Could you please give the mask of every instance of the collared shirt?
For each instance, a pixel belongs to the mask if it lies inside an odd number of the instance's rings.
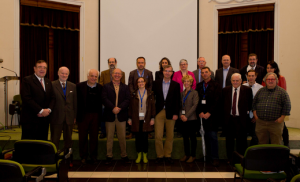
[[[87,81],[87,86],[91,88],[93,88],[97,86],[97,83],[93,84],[95,85],[90,86]]]
[[[230,105],[233,105],[233,99],[234,97],[235,89],[237,89],[236,93],[237,91],[236,104],[236,114],[234,115],[239,116],[238,103],[239,100],[240,86],[238,88],[234,88],[232,85],[232,104]],[[231,116],[232,114],[232,107],[231,109]]]
[[[226,70],[223,66],[223,87],[222,87],[223,89],[226,85],[226,80],[228,72],[230,68],[230,67],[229,65],[227,69]]]
[[[255,82],[255,84],[253,84],[251,88],[253,93],[253,98],[254,98],[258,90],[262,88],[263,86],[262,85]],[[253,118],[253,113],[254,112],[250,111],[249,116],[251,118]],[[248,82],[242,85],[246,86],[249,86],[250,88],[249,82]]]
[[[167,82],[165,82],[164,78],[162,83],[163,91],[164,99],[165,101],[169,90],[171,80],[170,80]]]
[[[247,72],[250,70],[255,70],[256,66],[256,65],[253,67],[252,68],[249,64],[248,66],[247,68]]]
[[[64,82],[66,87],[67,85],[67,81],[63,82],[59,80],[62,87],[64,86],[62,85]]]
[[[266,87],[261,88],[256,94],[253,101],[253,110],[255,110],[259,119],[265,120],[268,121],[274,121],[278,119],[282,115],[290,115],[291,105],[290,99],[288,94],[285,90],[278,86],[277,86],[273,89],[269,89]]]
[[[41,81],[40,81],[42,78],[42,83],[43,85],[44,91],[46,91],[44,78],[43,78],[38,77],[35,73],[35,75],[40,83]]]

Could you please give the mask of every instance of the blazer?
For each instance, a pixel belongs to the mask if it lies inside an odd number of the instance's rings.
[[[112,82],[111,82],[104,85],[102,95],[103,105],[105,106],[104,111],[104,117],[105,121],[112,122],[116,120],[115,115],[112,111],[115,107],[116,99],[116,95],[114,86]],[[121,110],[117,115],[117,117],[118,121],[123,122],[128,120],[128,108],[130,100],[130,93],[129,89],[127,85],[120,82],[118,98],[118,107],[122,109]]]
[[[225,83],[225,87],[228,86],[232,85],[231,82],[231,78],[232,74],[237,73],[239,73],[239,70],[235,68],[231,67],[230,67],[227,75]],[[215,77],[215,81],[217,81],[220,87],[223,88],[223,68],[224,67],[220,68],[217,70],[216,71]]]
[[[176,72],[175,72],[173,76],[172,80],[175,81],[180,84],[180,92],[184,91],[183,90],[183,88],[182,77],[183,77],[181,72],[180,70]],[[193,89],[197,88],[196,87],[196,82],[193,72],[188,71],[188,75],[191,75],[192,76],[194,80],[192,86]]]
[[[198,84],[197,85],[196,89],[198,93],[199,97],[199,103],[197,109],[197,116],[199,119],[199,115],[202,111],[204,114],[208,112],[212,115],[207,119],[202,119],[205,130],[213,131],[217,131],[219,126],[220,126],[220,121],[219,117],[220,113],[221,89],[221,88],[217,82],[211,79],[208,83],[208,85],[204,93],[203,85],[205,82],[203,81]],[[202,104],[202,100],[204,100],[204,95],[205,97],[206,104]]]
[[[240,87],[240,91],[238,101],[238,108],[240,120],[241,122],[240,129],[246,129],[247,120],[248,122],[249,120],[249,113],[252,109],[252,105],[253,97],[252,90],[251,88],[247,86],[241,85]],[[223,118],[226,129],[226,125],[228,125],[230,121],[230,115],[232,107],[232,86],[228,86],[222,89],[222,100]]]
[[[190,93],[185,101],[185,116],[186,116],[188,121],[193,120],[197,120],[196,107],[197,109],[199,99],[197,91],[191,88]],[[180,115],[182,115],[181,109],[182,110],[183,108],[183,100],[185,96],[185,91],[184,91],[182,92],[181,93],[181,106]]]
[[[49,117],[37,117],[37,114],[43,109],[45,109],[50,108],[51,110],[50,116],[51,115],[54,109],[55,101],[55,94],[54,94],[52,85],[50,80],[46,78],[44,78],[45,85],[45,89],[44,91],[43,87],[40,82],[34,74],[24,78],[21,85],[21,91],[20,91],[22,102],[23,107],[22,105],[21,121],[20,119],[21,124],[24,123],[35,123],[43,121],[45,121],[50,122]]]
[[[196,80],[196,84],[200,83],[199,76],[199,69],[195,70],[193,72]],[[211,72],[211,79],[214,80],[215,80],[214,72],[213,71],[209,71]],[[200,76],[201,78],[201,75]]]
[[[137,69],[136,69],[132,71],[131,70],[128,80],[128,85],[130,92],[131,93],[132,93],[139,88],[138,87],[136,84],[136,81],[139,77],[137,71]],[[144,73],[144,78],[146,79],[147,83],[146,88],[150,88],[148,89],[152,90],[153,78],[152,72],[146,69],[143,70],[145,70]]]
[[[55,106],[51,115],[50,116],[50,123],[55,125],[56,124],[63,124],[64,120],[69,125],[73,125],[74,123],[74,119],[76,118],[77,114],[77,93],[76,86],[74,83],[67,81],[66,88],[66,98],[63,92],[62,86],[59,80],[56,80],[52,82],[53,89],[56,99]]]
[[[148,132],[153,131],[153,125],[150,125],[150,122],[153,117],[154,119],[156,114],[155,109],[155,102],[154,93],[149,89],[147,89],[147,98],[143,98],[146,99],[146,111],[145,115],[144,120],[145,121],[143,125],[143,132]],[[139,107],[140,109],[139,100],[139,95],[136,90],[135,92],[131,94],[129,109],[129,117],[132,121],[131,131],[134,132],[139,132],[139,123],[140,125],[139,118]]]
[[[102,71],[100,77],[98,81],[99,84],[103,86],[108,83],[112,81],[111,80],[110,69],[104,71]],[[121,82],[125,84],[125,74],[122,70],[122,75]]]
[[[180,84],[172,80],[170,80],[170,84],[166,100],[164,100],[163,89],[162,84],[163,80],[156,80],[153,85],[153,91],[156,97],[156,106],[155,104],[156,110],[156,114],[158,114],[162,109],[163,111],[165,105],[166,114],[166,118],[168,119],[172,119],[173,117],[173,115],[179,115],[180,103]]]
[[[77,94],[77,117],[76,122],[78,122],[79,123],[84,121],[85,111],[85,110],[87,106],[87,92],[88,90],[87,81],[86,81],[76,84]],[[95,97],[95,98],[99,104],[97,105],[98,115],[98,120],[100,123],[102,116],[102,101],[101,97],[103,88],[100,84],[96,83],[97,93],[97,94]]]
[[[258,74],[256,80],[257,83],[262,84],[263,78],[265,76],[266,72],[264,68],[265,67],[259,66],[261,65],[256,65],[255,70],[256,73]],[[244,81],[247,81],[247,69],[248,65],[244,66],[244,67],[240,69],[240,73],[242,77],[243,82]]]

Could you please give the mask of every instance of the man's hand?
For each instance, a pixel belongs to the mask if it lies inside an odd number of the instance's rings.
[[[259,119],[256,113],[256,110],[254,110],[253,113],[254,119],[257,120]]]
[[[128,126],[129,124],[131,127],[132,123],[132,120],[128,120],[127,124],[128,122]]]
[[[257,122],[255,121],[257,120],[253,117],[251,121],[253,123]]]
[[[204,120],[205,119],[208,119],[211,115],[208,111],[207,113],[203,115]]]
[[[199,115],[200,118],[204,118],[204,113],[202,111]]]
[[[282,123],[284,120],[285,116],[283,114],[281,117],[276,120],[275,121],[275,122],[280,123]]]
[[[181,115],[181,119],[184,123],[185,121],[186,123],[187,119],[185,115]]]
[[[115,114],[118,114],[120,112],[121,108],[117,107],[116,107],[111,111]]]
[[[37,114],[37,117],[45,117],[41,114]]]
[[[154,120],[152,119],[151,118],[150,125],[154,125]]]
[[[178,119],[178,115],[173,115],[173,116],[172,120],[176,120],[175,121]]]
[[[44,109],[42,113],[40,114],[44,117],[46,117],[50,114],[50,110],[48,109]]]

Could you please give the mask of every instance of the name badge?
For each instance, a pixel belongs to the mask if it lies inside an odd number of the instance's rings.
[[[185,110],[182,110],[182,115],[185,115]]]
[[[206,100],[202,100],[201,104],[202,102],[202,104],[206,104]]]
[[[144,117],[144,113],[139,113],[139,117]]]

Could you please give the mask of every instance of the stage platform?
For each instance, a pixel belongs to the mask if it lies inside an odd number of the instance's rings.
[[[5,150],[8,149],[13,148],[14,142],[21,139],[21,129],[17,127],[13,127],[12,130],[0,130],[0,144],[1,148]],[[177,138],[175,133],[173,146],[172,159],[181,159],[184,155],[183,138]],[[288,128],[290,137],[290,149],[300,149],[300,129]],[[98,160],[104,160],[106,156],[106,138],[98,140]],[[130,159],[135,159],[136,157],[135,143],[135,139],[128,139],[126,145],[127,143],[127,154]],[[73,148],[74,160],[80,160],[79,153],[79,148],[78,133],[73,132],[72,139],[73,137]],[[225,137],[219,137],[219,155],[220,159],[226,159]],[[149,139],[149,144],[148,159],[156,159],[155,144],[155,139]],[[120,159],[120,149],[117,137],[114,140],[114,145],[113,149],[114,159]],[[197,158],[201,158],[203,156],[202,149],[202,142],[201,137],[197,137]],[[63,145],[62,137],[60,143],[60,149]],[[251,137],[248,137],[248,143],[250,143]],[[50,132],[49,137],[50,139]],[[154,135],[154,133],[151,134]]]

